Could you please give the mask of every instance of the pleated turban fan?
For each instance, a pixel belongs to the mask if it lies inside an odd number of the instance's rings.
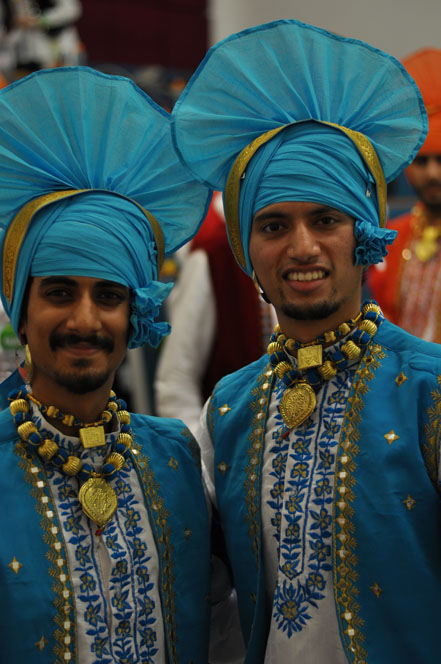
[[[426,140],[420,150],[420,154],[441,154],[441,49],[429,48],[425,48],[409,55],[403,60],[403,64],[418,86],[422,95],[428,116],[429,128]]]
[[[135,347],[147,343],[155,346],[170,329],[169,324],[155,320],[172,285],[158,282],[158,271],[164,256],[176,250],[196,233],[205,216],[211,193],[207,187],[195,180],[173,150],[169,114],[159,107],[128,78],[105,75],[86,67],[41,70],[0,90],[0,224],[2,228],[2,302],[17,333],[28,277],[58,275],[85,276],[114,281],[131,288],[131,324],[129,347]]]
[[[182,160],[199,180],[212,188],[223,190],[229,240],[238,262],[248,274],[252,273],[248,247],[252,219],[256,212],[270,204],[283,201],[303,201],[319,203],[338,209],[355,218],[356,263],[366,265],[381,261],[397,232],[384,228],[386,216],[386,183],[396,177],[413,159],[424,141],[427,130],[427,117],[418,88],[399,61],[367,44],[340,36],[295,20],[279,20],[234,34],[212,47],[190,80],[172,112],[173,141]]]

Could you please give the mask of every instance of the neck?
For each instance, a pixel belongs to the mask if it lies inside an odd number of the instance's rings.
[[[421,207],[419,208],[422,214],[424,219],[428,225],[441,226],[441,206],[428,206],[421,202]]]
[[[314,320],[303,320],[293,319],[283,315],[278,315],[278,319],[281,330],[286,336],[304,344],[309,343],[328,332],[335,330],[341,324],[352,318],[356,318],[359,314],[360,310],[360,305],[353,310],[349,310],[348,315],[342,318],[340,311],[324,319]]]
[[[54,406],[63,413],[72,415],[86,424],[94,422],[100,419],[102,413],[106,407],[111,390],[112,380],[110,380],[99,389],[85,394],[76,394],[60,386],[57,387],[56,393],[42,385],[36,380],[31,383],[32,393],[37,400],[47,406]],[[78,433],[76,428],[65,425],[58,420],[49,417],[52,424],[63,433],[67,435],[74,435]]]

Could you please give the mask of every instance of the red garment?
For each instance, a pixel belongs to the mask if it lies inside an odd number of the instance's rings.
[[[388,223],[388,227],[398,231],[397,237],[388,250],[388,254],[384,262],[372,267],[369,272],[368,281],[369,289],[388,319],[412,334],[437,343],[441,343],[441,247],[426,263],[419,260],[415,253],[415,245],[421,236],[423,224],[417,210],[423,210],[422,205],[418,204],[414,210]]]
[[[202,249],[207,253],[211,279],[215,296],[216,316],[216,333],[211,355],[203,381],[203,395],[205,399],[210,395],[215,384],[222,377],[250,363],[262,355],[265,350],[260,299],[252,281],[238,265],[234,257],[227,238],[225,221],[212,204],[201,229],[192,242],[191,249]]]

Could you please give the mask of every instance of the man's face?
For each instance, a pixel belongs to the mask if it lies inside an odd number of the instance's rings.
[[[126,351],[129,326],[129,288],[109,281],[86,277],[47,276],[33,278],[30,287],[26,315],[20,327],[20,334],[25,336],[31,353],[33,369],[32,388],[42,398],[55,402],[61,388],[73,394],[85,394],[105,386],[110,390],[115,371],[123,360]]]
[[[257,212],[253,220],[249,247],[251,261],[260,284],[275,308],[282,329],[285,333],[302,340],[311,340],[300,337],[314,337],[337,326],[342,322],[355,316],[359,312],[361,298],[362,266],[354,266],[355,239],[354,234],[354,219],[340,211],[319,204],[308,202],[280,202],[268,206]]]
[[[418,197],[430,211],[441,213],[441,154],[429,154],[425,155],[418,155],[408,170],[408,177]]]

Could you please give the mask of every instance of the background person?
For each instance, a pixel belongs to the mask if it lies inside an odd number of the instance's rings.
[[[415,159],[405,172],[418,198],[418,202],[410,212],[388,223],[389,227],[398,231],[398,236],[385,259],[369,272],[369,288],[389,319],[407,331],[429,341],[441,343],[441,49],[423,49],[405,58],[403,63],[421,91],[429,120],[429,130],[426,140]]]

